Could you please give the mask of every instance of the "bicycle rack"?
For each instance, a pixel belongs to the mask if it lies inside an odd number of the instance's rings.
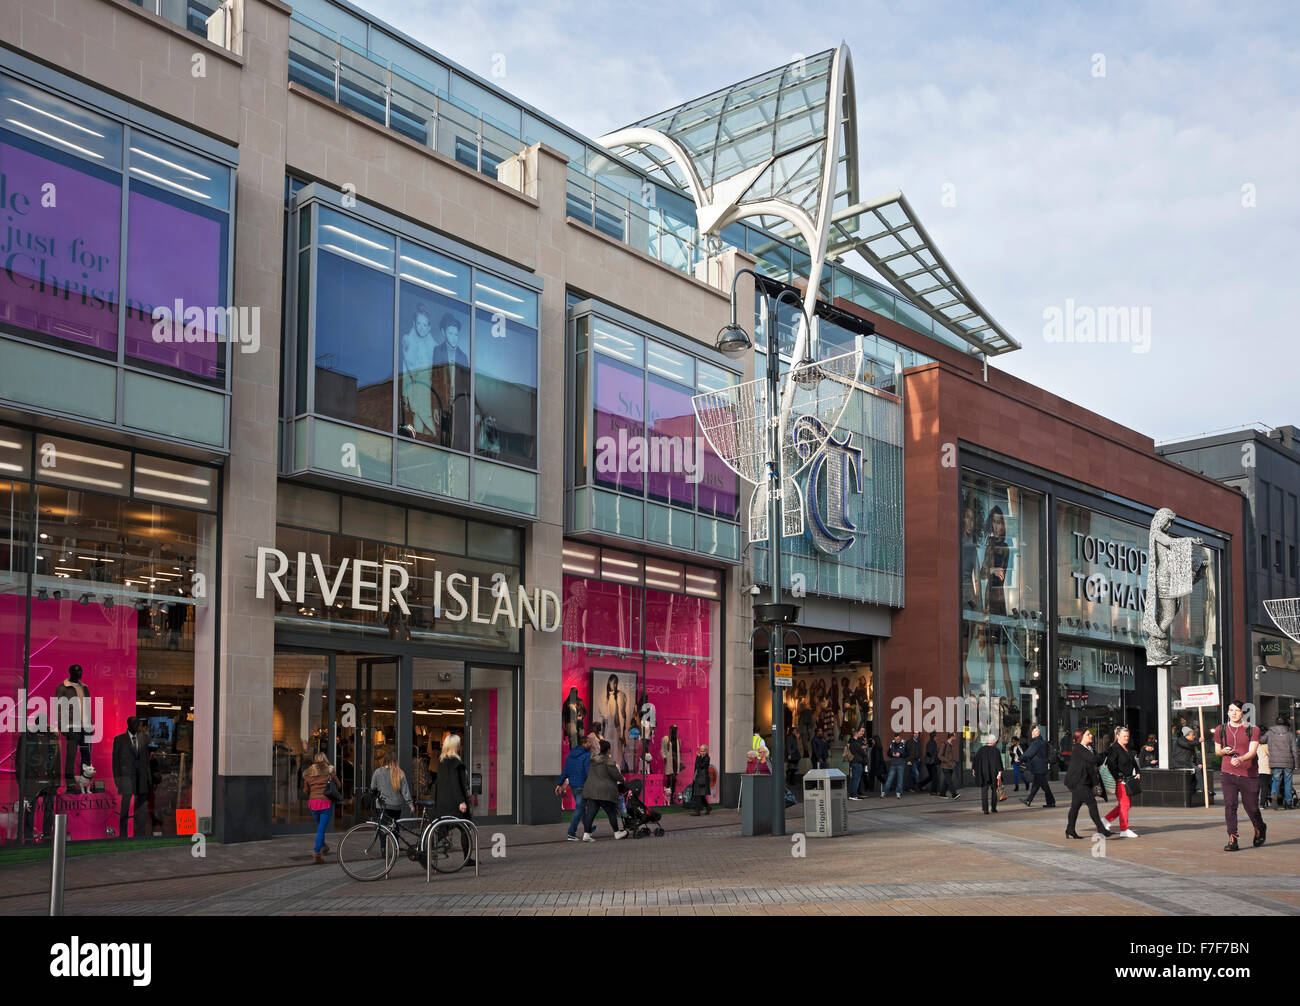
[[[432,865],[432,855],[428,852],[431,832],[438,824],[446,822],[455,822],[458,826],[466,829],[470,838],[476,879],[479,875],[479,844],[478,829],[475,823],[468,819],[448,816],[444,816],[429,823],[426,827],[421,840],[421,848],[425,852],[426,868],[426,883],[431,882],[433,872]]]

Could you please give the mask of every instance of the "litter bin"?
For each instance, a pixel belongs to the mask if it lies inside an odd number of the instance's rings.
[[[847,834],[848,828],[847,788],[845,775],[837,769],[817,769],[806,773],[803,779],[805,819],[805,834],[810,837],[832,837]]]

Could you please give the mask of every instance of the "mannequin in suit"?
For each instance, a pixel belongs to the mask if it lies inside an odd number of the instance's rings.
[[[129,717],[126,722],[126,731],[116,736],[113,742],[113,775],[121,801],[120,810],[120,837],[127,838],[127,825],[131,810],[131,803],[134,798],[135,837],[145,835],[145,809],[152,782],[147,745],[147,735],[142,729],[138,717]]]

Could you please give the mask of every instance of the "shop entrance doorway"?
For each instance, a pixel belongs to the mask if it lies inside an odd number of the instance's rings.
[[[404,655],[277,647],[273,715],[272,830],[279,834],[314,830],[315,824],[302,789],[302,774],[318,752],[325,752],[339,777],[343,794],[331,827],[343,830],[368,816],[359,797],[392,752],[396,754],[416,800],[432,797],[444,742],[453,734],[461,738],[461,757],[469,768],[476,802],[473,812],[476,820],[510,821],[516,813],[517,669],[511,666]]]
[[[336,811],[336,827],[356,823],[365,816],[358,794],[370,785],[375,769],[385,765],[391,752],[403,761],[398,741],[398,687],[401,658],[393,656],[376,656],[339,653],[334,655],[334,684],[332,761],[340,778],[344,800]]]

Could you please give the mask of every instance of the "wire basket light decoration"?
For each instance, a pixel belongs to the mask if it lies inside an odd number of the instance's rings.
[[[1280,630],[1294,642],[1300,643],[1300,598],[1288,598],[1284,599],[1272,599],[1262,601],[1267,613]]]
[[[716,455],[736,476],[755,487],[750,506],[749,541],[762,542],[768,539],[769,430],[775,421],[779,426],[780,470],[782,489],[782,536],[802,535],[804,528],[803,499],[794,479],[816,458],[840,424],[862,368],[863,353],[861,349],[789,369],[782,398],[788,409],[770,407],[766,377],[693,396],[692,403],[702,431]]]

